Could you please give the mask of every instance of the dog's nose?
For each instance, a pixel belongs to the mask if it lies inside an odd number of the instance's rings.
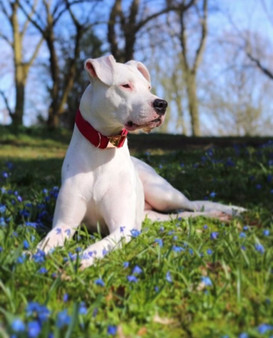
[[[153,103],[153,106],[158,115],[162,116],[163,115],[165,114],[166,110],[166,109],[168,105],[167,101],[160,99],[155,99]]]

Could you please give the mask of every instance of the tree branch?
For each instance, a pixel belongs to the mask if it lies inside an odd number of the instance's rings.
[[[7,98],[4,92],[5,91],[0,90],[0,94],[2,97],[5,104],[6,108],[7,109],[10,116],[11,117],[12,117],[13,113],[9,105],[9,103]]]
[[[261,64],[260,60],[254,57],[251,53],[247,51],[246,53],[250,60],[255,63],[258,68],[266,75],[272,80],[273,80],[273,73],[267,68]]]
[[[203,0],[203,15],[201,19],[201,36],[199,45],[196,51],[194,64],[193,67],[193,71],[196,72],[197,68],[198,68],[201,61],[207,37],[208,29],[207,19],[208,11],[208,0]]]

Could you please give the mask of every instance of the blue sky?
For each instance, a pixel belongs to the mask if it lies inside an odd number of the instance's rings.
[[[239,34],[243,33],[246,29],[257,32],[268,42],[265,46],[269,53],[273,54],[273,21],[268,20],[273,17],[273,2],[269,0],[211,0],[209,5],[219,8],[209,16],[210,40],[207,45],[209,47],[212,40],[219,35],[226,31],[227,32],[233,31]],[[46,99],[45,91],[43,82],[39,81],[39,75],[35,69],[32,69],[27,88],[27,98],[25,124],[31,124],[34,120],[33,115],[35,115],[35,111],[40,112],[46,112],[47,106],[45,105]],[[2,57],[0,60],[0,89],[5,91],[10,100],[10,105],[13,106],[14,89],[13,88],[12,57],[11,50],[4,42],[0,40],[0,46],[2,53]],[[146,50],[137,52],[136,57],[142,61],[148,59]],[[4,122],[3,114],[4,108],[2,99],[0,97],[0,123]],[[3,21],[2,29],[6,31],[8,28],[7,24]],[[150,4],[158,5],[158,0],[150,0]],[[100,29],[100,35],[104,34],[103,25]],[[269,14],[263,9],[268,7]],[[31,43],[32,36],[28,42]],[[273,65],[268,64],[269,67]]]

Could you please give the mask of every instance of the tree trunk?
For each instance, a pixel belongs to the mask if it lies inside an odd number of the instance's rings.
[[[191,118],[191,122],[192,134],[194,136],[199,136],[201,135],[200,130],[200,123],[199,119],[198,102],[197,94],[196,81],[196,76],[193,74],[187,74],[187,82],[186,82],[188,98],[188,107]]]

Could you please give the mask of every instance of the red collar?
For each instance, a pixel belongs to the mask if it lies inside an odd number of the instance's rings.
[[[128,132],[126,129],[122,129],[121,133],[118,135],[108,137],[101,134],[100,132],[93,128],[93,127],[89,122],[84,119],[79,109],[78,110],[76,116],[75,122],[79,130],[84,137],[91,143],[96,147],[102,149],[111,148],[115,148],[115,147],[119,148],[122,147],[126,139]]]

